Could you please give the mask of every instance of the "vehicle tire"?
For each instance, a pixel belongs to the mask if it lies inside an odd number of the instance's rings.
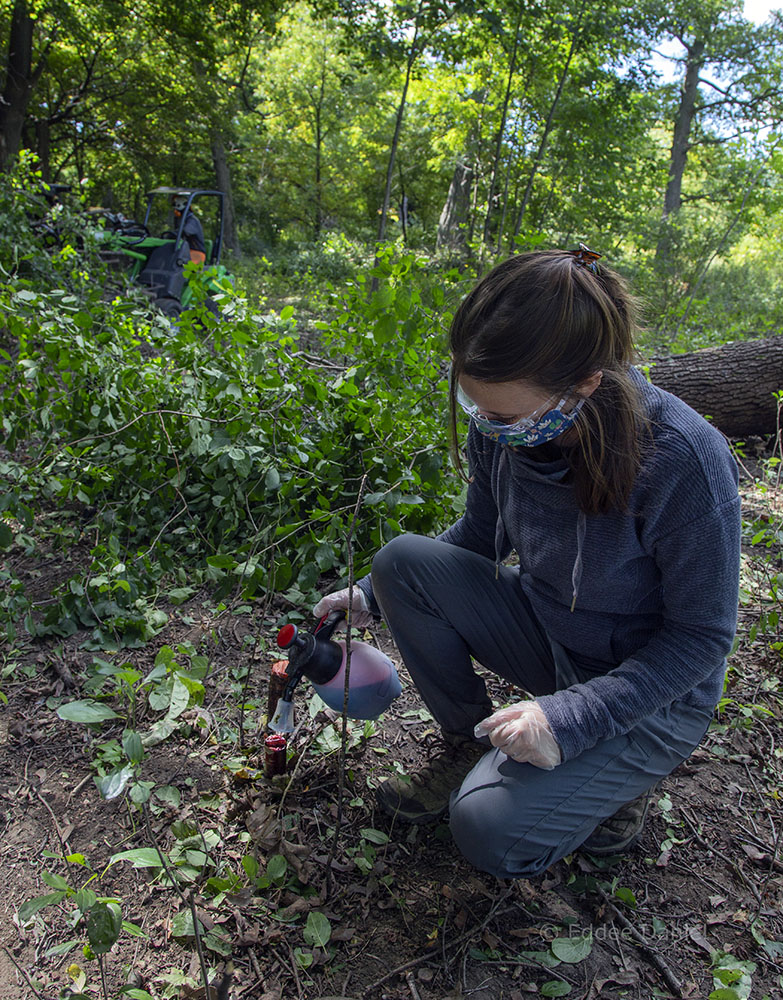
[[[169,297],[164,297],[156,300],[156,305],[167,317],[176,319],[181,315],[182,309],[180,302],[173,298]]]

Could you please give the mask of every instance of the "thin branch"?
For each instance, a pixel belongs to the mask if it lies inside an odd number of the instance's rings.
[[[377,991],[379,987],[395,977],[406,972],[424,962],[433,959],[431,951],[426,953],[392,970],[380,979],[374,982],[363,991],[362,996],[374,1000],[378,995]],[[495,916],[499,907],[513,890],[513,883],[495,903],[487,916],[481,923],[460,935],[448,944],[448,948],[453,948],[472,938],[483,931]]]
[[[680,998],[684,997],[683,986],[671,969],[655,948],[633,925],[619,910],[601,887],[596,885],[596,891],[601,898],[613,917],[630,936],[645,952],[656,969],[660,972],[669,988],[676,997]]]
[[[209,998],[211,994],[208,975],[208,971],[202,945],[199,925],[192,891],[187,898],[179,886],[175,875],[153,832],[149,817],[149,812],[146,803],[142,806],[147,835],[158,855],[163,868],[173,887],[184,903],[189,906],[192,915],[194,936],[204,987],[205,997]]]
[[[345,777],[345,756],[347,741],[347,709],[350,690],[349,685],[352,648],[351,643],[351,631],[353,616],[353,595],[354,577],[353,554],[353,535],[363,499],[369,473],[365,472],[361,480],[352,518],[346,538],[348,569],[348,603],[346,623],[345,670],[342,716],[341,746],[338,761],[338,798],[335,831],[327,861],[326,881],[325,885],[327,900],[331,894],[332,866],[336,853],[342,819]]]
[[[3,946],[3,950],[7,956],[24,978],[32,991],[39,1000],[46,1000],[46,998],[36,989],[27,973],[22,966],[20,966],[16,959],[7,947]]]
[[[206,420],[213,423],[225,424],[229,422],[227,418],[223,419],[208,417],[201,414],[175,410],[162,409],[160,410],[144,411],[120,427],[112,431],[99,435],[89,435],[76,440],[63,447],[72,447],[88,440],[95,441],[114,436],[125,430],[146,416],[152,416],[164,414],[178,415],[196,419]]]

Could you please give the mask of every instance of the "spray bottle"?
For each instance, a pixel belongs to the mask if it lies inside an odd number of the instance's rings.
[[[294,730],[292,698],[295,688],[303,676],[307,677],[326,705],[337,712],[342,712],[345,686],[346,644],[344,640],[330,641],[335,628],[345,615],[341,609],[323,617],[312,633],[300,633],[295,625],[289,624],[280,629],[277,639],[279,648],[290,650],[287,672],[290,679],[267,727],[277,733],[289,733]],[[347,708],[347,715],[356,719],[373,719],[379,716],[401,692],[401,685],[393,662],[375,647],[360,641],[352,641],[351,646],[351,662]]]

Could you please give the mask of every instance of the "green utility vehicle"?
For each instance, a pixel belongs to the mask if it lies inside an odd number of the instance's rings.
[[[106,255],[115,262],[125,263],[131,259],[130,278],[147,289],[155,304],[167,315],[175,317],[201,299],[198,285],[203,292],[203,302],[217,315],[218,309],[212,296],[221,290],[231,278],[225,266],[220,263],[223,237],[224,211],[224,193],[216,190],[169,187],[159,187],[147,192],[147,205],[143,223],[103,213],[112,234],[106,246]],[[196,265],[185,274],[185,267],[194,260]]]

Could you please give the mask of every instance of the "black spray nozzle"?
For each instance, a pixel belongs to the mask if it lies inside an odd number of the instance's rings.
[[[280,648],[289,650],[289,666],[287,670],[290,677],[283,696],[286,701],[291,701],[294,691],[302,676],[306,676],[313,684],[324,684],[331,680],[338,672],[342,663],[343,652],[339,646],[329,641],[337,625],[344,616],[344,611],[335,611],[321,619],[313,633],[300,633],[295,625],[289,624],[280,629],[277,638],[277,643]]]

